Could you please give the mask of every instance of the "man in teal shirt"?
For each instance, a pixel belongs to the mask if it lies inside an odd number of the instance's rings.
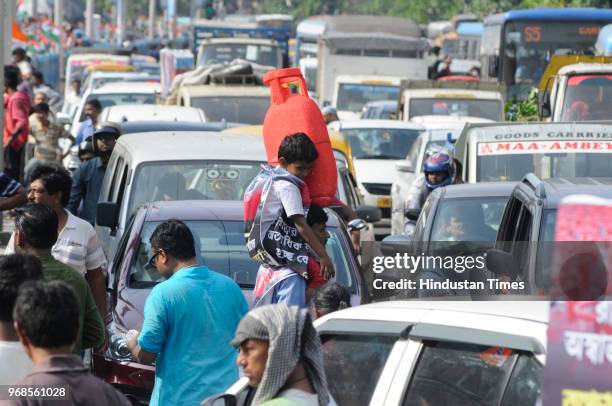
[[[150,405],[199,405],[202,400],[214,394],[224,391],[238,379],[238,370],[235,363],[237,354],[230,344],[238,324],[248,310],[248,305],[238,285],[229,278],[197,264],[193,234],[183,222],[176,220],[169,220],[157,226],[150,239],[152,251],[151,262],[167,280],[155,286],[145,303],[143,330],[130,338],[128,345],[135,359],[142,363],[156,362],[156,378]]]

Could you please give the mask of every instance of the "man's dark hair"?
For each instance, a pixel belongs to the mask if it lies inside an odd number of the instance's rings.
[[[13,318],[17,322],[20,333],[34,346],[38,348],[49,349],[57,348],[73,344],[77,339],[79,328],[79,306],[78,299],[72,287],[64,282],[56,280],[57,281],[45,282],[41,281],[24,283],[19,290],[13,313]]]
[[[25,57],[27,54],[25,50],[26,49],[20,48],[22,47],[17,47],[12,51],[12,55],[17,55]]]
[[[36,104],[32,108],[32,112],[35,113],[48,113],[50,112],[50,108],[48,104],[44,102]]]
[[[102,110],[102,106],[99,100],[97,99],[93,99],[86,102],[85,105],[89,105],[96,109],[97,111],[101,111]]]
[[[315,224],[326,224],[328,220],[328,216],[322,208],[316,205],[311,205],[308,211],[306,220],[309,226],[313,226]]]
[[[44,76],[42,72],[37,70],[35,70],[32,74],[33,78],[35,78],[41,82],[44,82]]]
[[[173,219],[164,222],[158,225],[150,238],[151,246],[153,250],[163,249],[167,253],[179,260],[187,260],[196,257],[195,248],[195,244],[193,235],[189,228],[182,221]]]
[[[42,279],[42,267],[40,261],[36,257],[31,255],[12,254],[10,255],[0,256],[0,322],[13,322],[12,313],[19,288],[25,281]]]
[[[40,180],[49,194],[54,194],[58,192],[62,192],[61,204],[65,207],[68,203],[70,196],[72,183],[72,179],[68,171],[62,167],[53,165],[40,165],[33,170],[30,176],[30,181]]]
[[[34,203],[31,203],[19,208],[14,209],[15,217],[15,228],[24,235],[26,242],[32,247],[36,249],[50,249],[56,243],[58,235],[57,231],[58,225],[58,218],[53,209],[46,205]]]
[[[13,90],[16,90],[21,81],[20,74],[18,68],[11,66],[4,66],[4,74],[5,86]]]
[[[313,163],[318,157],[318,152],[314,144],[306,134],[302,133],[297,133],[285,137],[280,146],[278,152],[278,158],[284,158],[287,162],[289,164],[299,161],[303,161],[307,163]]]
[[[325,314],[335,311],[342,309],[340,308],[350,307],[350,293],[347,288],[335,282],[330,282],[318,289],[315,294],[313,300],[315,307]]]

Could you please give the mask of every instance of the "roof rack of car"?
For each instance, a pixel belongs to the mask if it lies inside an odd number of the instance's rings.
[[[535,193],[538,198],[546,198],[545,188],[544,183],[538,176],[533,173],[528,173],[521,182],[531,188]]]

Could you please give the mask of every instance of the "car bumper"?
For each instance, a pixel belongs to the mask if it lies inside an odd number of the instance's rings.
[[[148,405],[154,384],[155,380],[155,367],[128,361],[118,361],[107,358],[100,354],[93,354],[92,364],[93,374],[107,383],[113,386],[128,397],[133,404],[138,405]]]

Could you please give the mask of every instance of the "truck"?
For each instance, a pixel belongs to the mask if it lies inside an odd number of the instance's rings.
[[[426,39],[421,37],[420,26],[412,20],[394,17],[370,16],[347,16],[336,16],[327,20],[324,32],[318,40],[317,96],[321,105],[332,104],[336,80],[339,75],[361,75],[407,77],[419,79],[426,79],[428,63],[424,56],[428,46]]]
[[[283,66],[289,66],[289,40],[291,36],[291,28],[285,25],[277,26],[266,26],[256,22],[246,22],[214,20],[195,20],[193,26],[192,52],[197,55],[204,40],[215,38],[255,38],[273,40],[277,42],[282,48]]]
[[[375,101],[397,101],[399,93],[399,88],[402,78],[394,76],[352,75],[339,75],[336,79],[332,104],[336,108],[338,116],[341,120],[355,120],[359,118],[363,108],[367,103]]]
[[[459,117],[477,117],[500,122],[504,116],[504,87],[496,83],[453,81],[413,80],[403,80],[400,87],[397,116],[400,120],[409,121],[415,117],[437,115],[449,115]]]
[[[283,68],[284,64],[283,49],[277,41],[271,39],[249,38],[232,38],[214,38],[206,39],[201,42],[197,57],[196,66],[200,67],[220,63],[230,63],[236,59],[241,59],[264,66],[268,66],[275,69]]]
[[[554,55],[545,71],[539,84],[538,103],[538,112],[540,119],[556,122],[567,121],[608,120],[612,119],[612,112],[609,107],[609,102],[612,98],[612,57],[585,55]]]

